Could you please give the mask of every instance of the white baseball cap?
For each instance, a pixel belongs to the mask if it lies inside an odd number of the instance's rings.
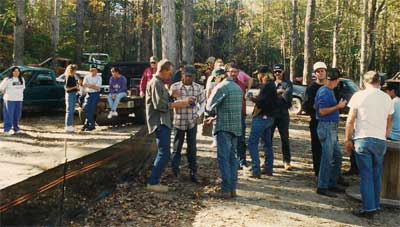
[[[325,63],[323,62],[316,62],[313,66],[313,71],[317,71],[315,70],[320,69],[322,68],[326,70],[327,70],[327,67]]]

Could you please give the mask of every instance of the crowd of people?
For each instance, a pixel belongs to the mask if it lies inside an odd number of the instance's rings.
[[[171,156],[170,142],[172,129],[174,136],[171,165],[174,176],[178,177],[182,146],[186,134],[188,167],[190,178],[194,183],[198,183],[196,157],[196,141],[197,125],[203,122],[203,126],[212,125],[212,135],[216,145],[218,166],[222,182],[220,189],[215,196],[225,199],[237,197],[238,170],[244,168],[251,170],[251,178],[261,178],[262,174],[273,176],[274,163],[272,141],[275,129],[278,128],[281,140],[284,168],[288,171],[292,170],[289,140],[289,125],[290,119],[288,110],[291,106],[292,92],[292,83],[284,78],[284,69],[282,64],[273,65],[272,69],[264,65],[259,67],[255,74],[260,83],[258,95],[254,97],[249,90],[253,81],[245,80],[240,76],[241,71],[234,60],[225,65],[222,60],[211,57],[207,59],[208,69],[205,73],[207,82],[204,87],[193,80],[196,69],[191,65],[180,65],[179,74],[182,80],[177,80],[169,86],[165,81],[170,81],[173,71],[173,64],[166,59],[159,61],[152,79],[148,81],[144,94],[146,106],[147,125],[150,134],[155,133],[158,150],[146,188],[152,191],[163,192],[168,191],[168,186],[160,184],[160,178]],[[386,86],[381,91],[379,77],[375,71],[369,71],[363,76],[365,89],[356,93],[349,103],[345,100],[337,100],[334,90],[339,83],[340,71],[334,68],[329,70],[324,62],[316,62],[313,67],[316,78],[306,89],[306,97],[303,104],[305,110],[310,116],[310,130],[314,171],[317,183],[316,193],[329,197],[337,197],[337,193],[344,193],[348,183],[341,177],[342,155],[338,139],[339,111],[347,106],[351,109],[346,124],[345,152],[349,155],[354,152],[361,179],[361,192],[363,204],[361,210],[355,210],[353,214],[362,217],[371,217],[380,210],[379,200],[382,165],[386,139],[398,140],[400,125],[399,99],[393,86]],[[245,136],[246,100],[254,102],[250,133],[247,141]],[[263,166],[260,162],[258,146],[261,139],[265,156]],[[246,153],[247,147],[251,158],[251,166],[246,162]],[[200,121],[202,113],[205,120]]]
[[[284,168],[287,172],[292,170],[289,129],[290,118],[288,110],[291,106],[293,89],[292,83],[285,79],[283,64],[275,64],[271,68],[265,65],[260,66],[254,74],[259,82],[259,93],[255,97],[250,90],[255,79],[240,69],[235,60],[231,60],[225,65],[222,59],[211,57],[207,59],[207,69],[204,73],[206,84],[202,85],[196,82],[197,71],[195,66],[182,63],[174,74],[174,65],[166,59],[159,61],[154,57],[150,57],[150,67],[144,71],[140,84],[140,94],[145,100],[146,120],[149,134],[156,134],[157,153],[146,188],[153,191],[162,192],[168,191],[168,186],[160,184],[160,178],[170,159],[172,171],[175,177],[179,177],[182,148],[186,138],[186,153],[189,175],[192,182],[199,183],[197,172],[197,144],[198,125],[212,127],[213,146],[217,151],[217,160],[222,181],[220,191],[214,195],[226,199],[237,197],[238,169],[250,170],[252,178],[261,178],[262,173],[268,176],[274,176],[274,155],[272,141],[276,127],[280,135]],[[363,75],[364,89],[356,93],[349,101],[338,99],[334,91],[339,82],[340,71],[334,68],[329,70],[324,62],[316,62],[313,67],[316,79],[307,87],[303,104],[303,108],[310,117],[309,127],[310,131],[313,167],[317,183],[316,193],[329,197],[337,197],[337,193],[344,193],[348,183],[341,177],[342,155],[338,139],[339,111],[346,107],[350,108],[346,124],[344,149],[347,155],[351,155],[360,175],[361,181],[362,209],[353,213],[361,217],[371,217],[380,210],[380,194],[383,159],[386,150],[385,139],[400,140],[400,100],[395,87],[389,84],[381,89],[379,75],[372,70]],[[102,79],[95,67],[90,67],[90,74],[81,79],[77,75],[77,66],[72,64],[67,67],[63,76],[65,80],[65,102],[66,106],[65,123],[65,132],[73,132],[73,120],[77,96],[83,97],[83,107],[86,118],[82,131],[91,131],[95,129],[95,113],[100,94]],[[9,76],[0,83],[0,92],[4,93],[3,99],[4,135],[10,135],[11,128],[16,135],[21,132],[18,123],[21,115],[25,82],[18,67],[13,67]],[[109,81],[110,91],[108,95],[108,104],[110,108],[108,118],[118,116],[117,107],[121,99],[127,95],[127,80],[118,68],[113,67]],[[250,134],[246,140],[246,100],[255,103],[251,118]],[[260,138],[263,144],[264,160],[261,164],[258,150]],[[247,149],[251,158],[251,166],[246,159]],[[171,135],[173,131],[174,137],[171,157]]]

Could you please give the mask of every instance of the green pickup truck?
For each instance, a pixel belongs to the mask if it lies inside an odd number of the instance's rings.
[[[65,93],[63,84],[56,82],[56,76],[53,70],[44,68],[33,67],[27,66],[18,66],[26,83],[26,87],[24,91],[23,111],[37,111],[50,110],[64,108],[65,104]],[[0,74],[0,81],[1,81],[10,74],[11,66],[10,68],[1,73]],[[3,100],[3,94],[0,93],[0,109],[2,112]],[[2,114],[0,114],[0,118],[2,118]]]

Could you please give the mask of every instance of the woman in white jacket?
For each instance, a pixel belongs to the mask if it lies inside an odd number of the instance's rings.
[[[4,135],[11,135],[10,130],[13,129],[15,135],[21,132],[21,131],[18,125],[19,121],[21,117],[22,110],[23,96],[23,92],[25,88],[25,82],[21,75],[21,70],[17,67],[13,67],[8,77],[4,78],[0,85],[0,92],[4,93],[3,98],[3,108],[4,130]]]

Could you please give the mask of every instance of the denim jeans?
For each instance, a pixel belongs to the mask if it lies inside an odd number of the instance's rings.
[[[384,155],[386,151],[386,146],[385,141],[379,139],[373,138],[364,138],[360,139],[356,139],[354,142],[356,154],[355,155],[360,177],[361,178],[360,185],[360,189],[362,200],[362,206],[364,211],[372,211],[376,210],[380,208],[380,202],[381,180],[382,170]]]
[[[156,141],[158,150],[149,179],[148,180],[148,184],[153,185],[159,184],[161,175],[163,172],[170,158],[170,143],[171,129],[164,125],[159,125],[155,132],[156,134]]]
[[[94,116],[96,114],[98,99],[99,101],[99,92],[95,92],[91,93],[87,93],[86,97],[85,95],[85,100],[84,107],[86,119],[85,125],[90,128],[95,127],[95,123]]]
[[[4,132],[9,132],[12,127],[14,131],[15,132],[21,131],[18,125],[18,124],[21,117],[22,107],[22,101],[4,101],[3,108],[4,129]]]
[[[74,114],[75,110],[76,92],[72,92],[70,93],[66,93],[65,96],[66,111],[65,120],[65,126],[72,126],[73,124]]]
[[[111,109],[111,111],[116,111],[119,103],[122,98],[127,96],[127,93],[123,92],[115,94],[115,99],[112,99],[112,94],[110,93],[107,98],[108,98],[108,102],[109,106]]]
[[[261,174],[260,165],[260,161],[258,149],[258,146],[260,138],[264,141],[264,145],[263,145],[265,157],[265,169],[268,174],[273,174],[273,152],[271,138],[271,127],[274,122],[274,118],[270,117],[265,119],[261,116],[255,116],[252,121],[252,124],[250,133],[248,143],[249,150],[252,161],[252,167],[253,175],[257,176]]]
[[[290,120],[289,113],[287,112],[281,112],[281,113],[277,115],[274,119],[274,123],[271,128],[271,142],[276,128],[278,128],[281,140],[282,148],[283,161],[289,163],[290,163],[291,159],[291,155],[289,141],[289,124]]]
[[[337,186],[337,180],[340,174],[341,167],[342,163],[342,154],[340,150],[337,138],[338,132],[338,122],[325,122],[319,121],[318,128],[317,127],[318,137],[322,146],[322,153],[318,178],[318,188],[325,189],[331,188]]]
[[[217,139],[217,158],[221,177],[222,181],[221,190],[223,192],[231,192],[236,191],[237,185],[237,178],[238,164],[236,156],[237,142],[238,137],[231,133],[223,131],[220,131],[216,133]]]
[[[244,115],[243,114],[241,119],[242,129],[242,135],[238,137],[238,141],[237,154],[239,161],[239,165],[246,165],[246,143],[245,136],[246,126],[245,122],[246,116]]]
[[[181,152],[185,136],[186,133],[187,150],[187,154],[186,154],[188,162],[190,173],[193,174],[197,172],[196,156],[197,150],[196,145],[197,125],[196,125],[192,128],[187,130],[183,130],[176,128],[174,130],[174,138],[173,147],[172,160],[171,165],[174,172],[178,173],[181,159]]]

